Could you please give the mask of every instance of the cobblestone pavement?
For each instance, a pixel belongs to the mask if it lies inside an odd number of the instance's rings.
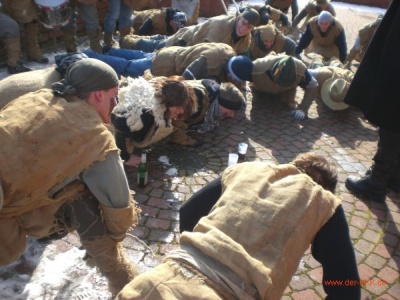
[[[335,161],[339,170],[339,182],[337,194],[341,199],[345,210],[356,254],[362,286],[362,299],[400,299],[400,196],[392,193],[388,194],[386,204],[378,204],[358,199],[348,192],[344,186],[344,181],[348,175],[361,175],[370,167],[377,145],[377,128],[365,121],[361,112],[354,108],[350,108],[344,111],[331,111],[321,102],[314,102],[311,109],[311,119],[299,122],[290,118],[290,110],[278,100],[254,93],[245,111],[231,119],[224,120],[217,131],[197,136],[205,144],[198,148],[183,148],[169,143],[167,139],[152,146],[148,154],[150,183],[143,190],[136,186],[136,169],[127,167],[126,171],[132,189],[136,191],[136,199],[142,210],[142,215],[139,225],[130,233],[140,239],[129,237],[124,244],[129,251],[131,259],[138,264],[140,272],[150,269],[159,263],[165,253],[179,246],[179,208],[190,196],[216,177],[226,168],[229,151],[235,151],[238,143],[244,141],[249,144],[247,160],[259,160],[274,164],[287,163],[300,153],[311,151],[316,151]],[[322,286],[322,270],[320,264],[314,260],[308,250],[302,258],[299,268],[285,292],[283,299],[287,300],[314,299],[323,299],[325,295]],[[361,26],[375,19],[378,13],[345,7],[336,7],[337,16],[345,26],[349,50],[352,45]],[[61,240],[52,242],[62,249],[65,245],[80,246],[76,235],[70,234]],[[158,159],[164,156],[169,159],[169,165]],[[167,175],[173,171],[177,171],[176,175]],[[299,89],[299,100],[302,93]]]

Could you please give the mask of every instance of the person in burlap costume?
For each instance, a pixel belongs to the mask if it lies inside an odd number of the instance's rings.
[[[187,18],[185,13],[177,9],[171,8],[163,8],[159,9],[152,9],[143,11],[135,12],[132,26],[133,28],[133,34],[143,36],[149,36],[158,34],[165,35],[169,36],[175,33],[181,28],[185,26],[187,22]]]
[[[112,66],[118,75],[136,77],[144,75],[145,70],[150,69],[153,76],[164,76],[181,75],[186,79],[201,79],[209,77],[219,78],[220,81],[228,81],[226,69],[226,65],[229,59],[235,55],[234,49],[229,45],[222,43],[202,43],[191,46],[183,47],[176,46],[166,47],[154,53],[146,53],[138,50],[122,49],[112,49],[106,54],[97,54],[89,49],[84,52],[87,56],[101,60]]]
[[[40,89],[51,88],[52,84],[64,78],[67,68],[76,61],[82,59],[87,58],[87,56],[83,54],[63,54],[59,55],[55,55],[54,58],[56,64],[44,69],[33,70],[29,73],[15,74],[0,81],[0,110],[11,101],[27,93],[36,91]]]
[[[342,25],[339,20],[335,18],[327,11],[322,11],[319,15],[314,17],[309,20],[305,31],[301,37],[296,49],[296,54],[299,58],[304,49],[308,53],[316,53],[322,55],[326,61],[336,56],[342,63],[346,60],[347,54],[347,45],[344,27]]]
[[[140,162],[140,157],[132,152],[136,149],[143,149],[155,143],[171,134],[174,129],[172,122],[173,119],[186,118],[193,113],[191,105],[195,96],[193,88],[185,83],[177,80],[173,80],[165,78],[161,80],[152,80],[148,81],[142,77],[133,79],[128,77],[126,86],[122,87],[119,92],[119,102],[112,112],[112,122],[116,131],[115,136],[117,145],[121,150],[120,155],[126,165],[133,166],[137,166]]]
[[[363,58],[366,51],[374,35],[382,20],[383,16],[379,15],[376,20],[363,26],[359,31],[355,42],[348,55],[344,64],[346,68],[350,67],[353,60],[360,62]]]
[[[4,12],[20,24],[22,28],[24,33],[23,37],[25,42],[25,48],[28,61],[29,60],[44,64],[49,62],[48,58],[42,55],[39,43],[39,28],[38,17],[35,6],[34,2],[31,0],[22,0],[18,1],[8,0],[2,0],[4,7]],[[11,47],[12,51],[16,51],[12,56],[14,55],[13,64],[16,59],[16,55],[19,55],[21,47],[20,44],[20,40],[16,38],[8,39],[7,47]]]
[[[302,61],[288,55],[272,53],[264,57],[251,61],[248,57],[242,56],[234,56],[228,63],[228,69],[231,75],[233,81],[243,82],[248,81],[252,83],[253,90],[266,94],[266,98],[279,96],[281,100],[294,110],[290,113],[295,119],[300,120],[305,119],[307,115],[307,110],[317,95],[318,91],[318,84],[315,78],[311,75],[306,66]],[[304,91],[304,96],[299,106],[295,99],[296,95],[296,90],[299,85]]]
[[[332,16],[336,16],[336,14],[335,10],[333,6],[330,2],[329,0],[311,0],[300,12],[294,19],[292,23],[292,27],[294,28],[298,27],[298,26],[303,19],[305,19],[303,23],[300,27],[300,31],[302,32],[310,18],[317,16],[323,11],[328,11]]]
[[[102,36],[102,32],[99,24],[99,20],[97,8],[97,0],[70,0],[69,5],[73,12],[72,17],[68,23],[61,28],[63,35],[64,42],[67,53],[73,53],[77,52],[77,38],[76,34],[77,24],[77,14],[81,17],[85,24],[85,28],[86,34],[89,39],[90,48],[94,51],[100,53],[102,50],[101,44]]]
[[[199,134],[212,131],[218,127],[221,120],[232,117],[245,106],[245,99],[242,93],[234,84],[225,82],[220,84],[214,80],[207,79],[201,80],[186,80],[185,83],[193,87],[196,97],[192,99],[192,109],[193,113],[187,118],[183,119],[177,119],[172,121],[174,128],[169,140],[177,144],[195,147],[201,145],[201,142],[189,136],[186,131],[189,127],[196,130]]]
[[[269,5],[249,5],[240,9],[240,11],[244,11],[245,7],[250,7],[254,9],[259,12],[260,16],[260,20],[259,25],[266,25],[271,23],[272,22],[283,32],[285,32],[287,27],[291,25],[291,22],[287,16],[281,11],[272,7]]]
[[[252,38],[251,43],[249,47],[248,54],[249,58],[253,60],[259,58],[263,57],[273,52],[277,54],[282,53],[293,56],[295,55],[296,43],[292,39],[288,37],[283,35],[283,33],[272,24],[267,25],[259,26],[255,28],[252,32]]]
[[[337,183],[337,170],[323,156],[315,153],[305,153],[298,156],[290,164],[270,165],[265,162],[243,162],[227,168],[218,179],[212,182],[195,194],[180,208],[180,249],[169,252],[163,260],[162,264],[138,276],[117,295],[116,300],[137,299],[157,300],[162,299],[262,299],[275,300],[280,299],[297,269],[302,257],[311,244],[311,252],[314,258],[322,264],[324,290],[330,299],[358,300],[362,297],[359,283],[353,286],[333,286],[324,283],[328,280],[352,280],[360,282],[356,260],[343,207],[340,199],[333,194]]]
[[[324,61],[322,56],[316,55],[313,59],[308,70],[317,81],[319,86],[318,91],[318,99],[322,99],[325,104],[330,108],[334,110],[343,110],[348,108],[350,106],[343,102],[344,97],[354,77],[354,72],[344,68],[343,64],[336,58],[334,58],[327,62]]]
[[[255,26],[259,25],[260,16],[258,12],[251,8],[247,8],[237,16],[233,15],[224,15],[211,18],[204,22],[199,24],[181,28],[178,32],[171,36],[166,41],[166,47],[175,46],[190,46],[201,43],[208,42],[224,43],[229,45],[238,53],[244,53],[247,51],[251,41],[251,32]]]
[[[21,50],[20,29],[19,24],[15,20],[5,13],[3,12],[3,8],[2,1],[0,1],[0,37],[3,38],[7,49],[7,70],[9,74],[14,74],[24,72],[31,71],[31,69],[23,65],[20,59],[21,57]]]
[[[27,243],[27,237],[40,238],[62,231],[77,231],[83,246],[101,273],[108,279],[110,289],[114,294],[137,275],[135,267],[125,257],[121,242],[129,229],[137,223],[140,210],[135,206],[118,152],[110,124],[110,110],[116,103],[116,96],[118,88],[118,79],[114,71],[104,63],[90,58],[74,63],[67,71],[66,78],[53,84],[51,89],[42,89],[35,92],[26,94],[12,101],[1,110],[0,135],[2,142],[0,149],[0,266],[9,264],[16,260],[24,253]]]
[[[269,5],[274,8],[278,9],[286,14],[289,12],[289,7],[291,10],[292,20],[292,22],[298,13],[298,4],[297,0],[266,0],[264,4]]]

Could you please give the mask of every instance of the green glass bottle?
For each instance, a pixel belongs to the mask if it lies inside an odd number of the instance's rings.
[[[141,157],[141,161],[138,167],[137,182],[138,186],[140,187],[144,187],[147,185],[148,177],[148,168],[147,164],[146,153],[142,153]]]

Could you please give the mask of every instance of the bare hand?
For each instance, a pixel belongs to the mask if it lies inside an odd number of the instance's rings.
[[[141,158],[138,156],[131,154],[129,160],[125,161],[124,162],[125,165],[133,167],[138,167],[139,163],[141,162]]]

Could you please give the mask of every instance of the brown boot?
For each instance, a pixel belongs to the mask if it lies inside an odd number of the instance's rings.
[[[75,28],[66,28],[62,30],[64,41],[65,46],[67,54],[68,53],[73,53],[77,52],[76,32]]]
[[[105,236],[91,241],[85,240],[81,240],[83,246],[94,261],[99,270],[108,280],[110,290],[114,296],[121,291],[124,286],[134,279],[134,277],[139,274],[133,264],[125,257],[123,248],[121,244],[117,242],[109,236]]]
[[[102,52],[102,48],[100,43],[101,39],[101,31],[99,30],[96,32],[87,32],[87,35],[89,39],[90,45],[90,49],[98,53],[100,53]]]
[[[39,63],[43,63],[44,64],[49,62],[48,58],[42,55],[39,44],[38,39],[38,32],[39,32],[37,20],[29,23],[25,24],[25,35],[26,45],[27,57],[28,59]]]
[[[20,39],[18,38],[14,39],[6,39],[7,53],[7,59],[8,71],[10,74],[14,74],[24,72],[31,71],[31,69],[24,66],[20,61],[20,52],[21,54]]]

